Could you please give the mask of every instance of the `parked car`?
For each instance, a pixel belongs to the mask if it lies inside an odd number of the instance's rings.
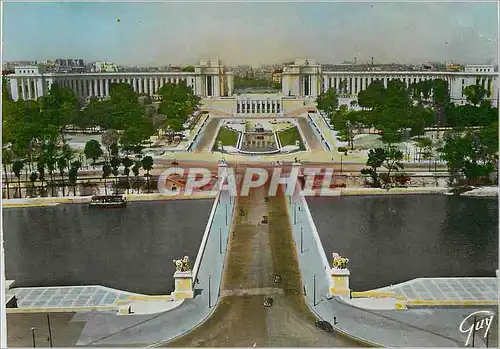
[[[317,327],[325,331],[326,332],[334,332],[333,326],[328,322],[327,321],[317,320],[315,323],[316,327]]]
[[[272,306],[274,302],[273,298],[269,297],[265,299],[264,306],[266,307],[270,307]]]

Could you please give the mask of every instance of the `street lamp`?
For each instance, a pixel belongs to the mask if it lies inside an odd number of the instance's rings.
[[[301,226],[300,235],[300,245],[301,253],[303,253],[303,226]]]
[[[208,279],[208,307],[211,308],[211,295],[210,291],[211,287],[210,288],[211,284],[211,277],[209,274]]]
[[[51,327],[50,318],[50,314],[47,314],[48,329],[49,333],[49,337],[48,340],[49,338],[50,347],[53,347],[53,343]]]
[[[32,345],[34,349],[36,347],[35,338],[35,328],[33,327],[31,327],[32,337]]]

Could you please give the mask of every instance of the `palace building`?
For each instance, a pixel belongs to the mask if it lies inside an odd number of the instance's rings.
[[[109,96],[110,83],[122,82],[129,83],[137,93],[143,93],[154,97],[161,86],[167,83],[178,83],[182,81],[192,88],[195,94],[203,98],[233,100],[232,111],[238,113],[279,113],[283,111],[282,99],[313,100],[322,92],[333,87],[340,97],[353,98],[375,80],[380,80],[387,86],[388,81],[395,79],[402,81],[407,87],[414,83],[427,80],[442,79],[448,82],[451,101],[463,105],[466,101],[463,91],[466,86],[481,84],[487,92],[487,97],[493,105],[498,106],[499,92],[499,84],[498,73],[493,65],[467,65],[463,71],[323,71],[320,64],[310,59],[298,59],[293,64],[285,66],[281,74],[282,86],[281,96],[267,97],[257,100],[248,97],[234,96],[234,74],[218,60],[205,60],[195,67],[194,72],[111,72],[89,73],[68,73],[46,72],[35,66],[16,67],[14,74],[8,75],[12,99],[36,99],[47,94],[52,83],[71,88],[82,102],[88,100],[92,97],[103,98]]]
[[[14,74],[9,75],[11,96],[15,100],[21,98],[25,100],[33,100],[47,94],[52,84],[57,82],[60,86],[72,88],[78,98],[84,101],[92,97],[103,98],[109,96],[109,88],[111,83],[129,83],[137,93],[143,93],[154,96],[162,85],[169,83],[178,83],[182,81],[192,88],[195,94],[204,97],[217,97],[231,96],[233,91],[233,74],[220,64],[219,60],[210,61],[206,60],[195,66],[195,72],[110,72],[88,73],[60,73],[46,72],[35,66],[16,67]]]

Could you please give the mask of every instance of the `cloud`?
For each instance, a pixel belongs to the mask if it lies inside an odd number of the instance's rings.
[[[4,4],[4,22],[5,59],[46,59],[60,57],[82,57],[88,60],[108,59],[124,64],[154,65],[192,63],[204,58],[219,58],[229,65],[282,62],[301,57],[311,57],[323,62],[339,62],[356,58],[360,62],[369,62],[372,56],[376,62],[419,62],[431,60],[451,60],[473,63],[485,63],[497,60],[498,25],[496,4],[473,3],[274,3],[136,3],[42,4]]]

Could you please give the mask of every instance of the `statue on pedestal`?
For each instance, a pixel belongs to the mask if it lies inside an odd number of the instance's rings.
[[[333,258],[333,268],[336,269],[346,269],[349,260],[350,259],[341,257],[338,253],[334,253],[332,254]]]
[[[175,263],[176,268],[176,272],[186,272],[191,271],[191,267],[189,265],[189,258],[188,256],[184,256],[183,259],[179,260],[173,260],[174,265]]]

